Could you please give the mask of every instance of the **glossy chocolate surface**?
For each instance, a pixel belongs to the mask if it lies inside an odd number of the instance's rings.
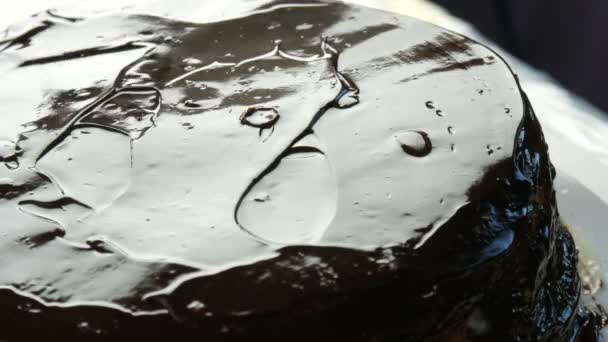
[[[103,340],[129,337],[204,338],[215,340],[328,340],[373,341],[453,339],[445,336],[465,326],[469,339],[507,336],[551,341],[571,334],[580,292],[573,241],[558,225],[550,164],[539,124],[508,67],[492,51],[461,36],[410,18],[339,3],[282,4],[276,1],[239,18],[207,23],[193,23],[142,15],[68,18],[49,11],[32,18],[31,26],[0,39],[0,104],[4,110],[0,117],[0,256],[11,265],[0,269],[0,318],[15,328],[0,332],[9,341],[52,335],[61,340]],[[481,329],[478,322],[490,322],[491,328]]]

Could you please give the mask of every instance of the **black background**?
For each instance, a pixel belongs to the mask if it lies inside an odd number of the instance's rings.
[[[470,22],[479,30],[511,53],[538,68],[548,72],[567,88],[582,96],[608,113],[608,96],[606,83],[608,58],[608,1],[598,0],[432,0],[447,9],[453,14]]]

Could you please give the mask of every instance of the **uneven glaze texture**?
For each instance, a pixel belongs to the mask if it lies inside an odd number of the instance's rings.
[[[8,328],[0,329],[0,340],[29,341],[51,336],[60,341],[115,340],[128,337],[251,341],[434,341],[489,340],[556,341],[573,339],[584,326],[598,327],[596,314],[578,315],[580,283],[576,268],[576,251],[568,233],[559,226],[550,163],[538,121],[508,67],[489,49],[458,35],[409,18],[333,2],[307,2],[299,5],[274,2],[240,18],[210,23],[192,23],[141,15],[68,18],[53,12],[38,14],[22,31],[7,31],[0,43],[0,212],[0,253],[7,266],[0,269],[0,319]]]

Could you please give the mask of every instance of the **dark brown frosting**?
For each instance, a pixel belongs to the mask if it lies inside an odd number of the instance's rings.
[[[549,160],[540,127],[508,66],[488,48],[453,33],[407,17],[339,3],[309,2],[300,6],[275,3],[242,17],[213,23],[193,23],[142,15],[67,18],[51,12],[38,15],[24,32],[10,32],[0,44],[0,103],[3,109],[0,119],[0,254],[7,265],[0,269],[0,318],[12,326],[0,334],[11,341],[51,335],[65,341],[146,337],[257,340],[324,340],[377,341],[438,339],[476,317],[477,322],[507,321],[475,334],[532,337],[545,341],[570,334],[578,303],[579,283],[572,240],[558,225]]]

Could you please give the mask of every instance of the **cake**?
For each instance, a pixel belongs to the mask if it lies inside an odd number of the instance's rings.
[[[118,341],[135,339],[193,341],[597,341],[602,318],[582,303],[576,249],[568,231],[560,223],[552,182],[555,174],[537,117],[511,70],[493,50],[457,34],[408,17],[338,2],[308,1],[297,4],[271,0],[246,14],[218,21],[188,22],[165,16],[114,14],[77,18],[50,11],[38,14],[19,29],[8,30],[0,42],[1,102],[0,134],[0,255],[5,264],[0,270],[0,341]]]

